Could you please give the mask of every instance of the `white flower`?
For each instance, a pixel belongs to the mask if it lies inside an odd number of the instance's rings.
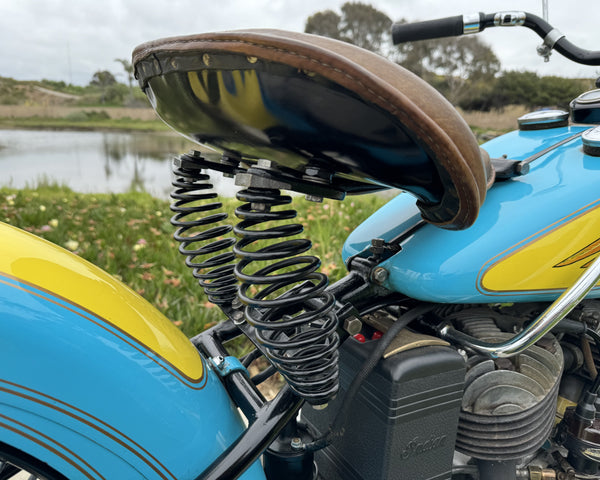
[[[78,242],[74,240],[68,240],[64,245],[67,249],[71,251],[75,251],[79,246],[79,242]]]

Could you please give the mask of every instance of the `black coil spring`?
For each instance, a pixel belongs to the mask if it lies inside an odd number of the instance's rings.
[[[218,202],[202,203],[217,197],[210,182],[210,176],[201,172],[201,167],[190,161],[181,160],[181,166],[173,166],[174,179],[172,184],[175,188],[170,196],[176,201],[170,207],[175,214],[170,221],[177,229],[173,237],[180,243],[179,252],[186,256],[185,264],[193,270],[193,275],[204,289],[209,301],[218,305],[228,305],[236,298],[238,285],[234,272],[235,254],[230,250],[236,241],[234,236],[213,240],[231,233],[232,225],[221,224],[228,216],[226,212],[208,213],[222,209],[222,203]],[[227,248],[227,252],[216,254]]]
[[[241,282],[239,293],[240,300],[246,305],[245,313],[246,321],[256,329],[256,339],[264,348],[266,355],[296,393],[311,404],[323,404],[333,397],[338,389],[338,353],[339,339],[336,331],[337,320],[333,311],[334,297],[325,291],[328,281],[327,276],[316,271],[320,265],[320,261],[316,256],[300,255],[310,249],[311,241],[304,239],[277,240],[297,235],[304,230],[301,224],[279,224],[279,222],[297,217],[295,210],[283,210],[273,211],[272,207],[291,204],[291,197],[280,194],[279,190],[249,188],[238,192],[237,198],[246,203],[236,209],[236,216],[241,220],[233,230],[240,239],[233,249],[240,260],[235,269],[235,274]],[[259,229],[258,225],[273,221],[278,222],[275,226]],[[270,261],[267,266],[256,266],[255,262]]]

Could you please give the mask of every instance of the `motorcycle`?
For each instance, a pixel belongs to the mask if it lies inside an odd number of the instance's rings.
[[[600,195],[600,88],[573,99],[570,111],[542,110],[519,118],[519,129],[479,146],[468,126],[441,94],[400,66],[352,45],[326,38],[274,30],[246,30],[162,39],[138,46],[133,55],[136,77],[159,116],[177,132],[220,153],[216,157],[193,151],[174,159],[173,223],[182,255],[210,301],[222,309],[224,321],[189,340],[162,315],[111,276],[62,249],[8,225],[1,224],[0,288],[1,338],[0,419],[0,480],[28,471],[32,478],[55,479],[420,479],[555,479],[600,478],[600,378],[597,366],[600,354]],[[303,194],[310,202],[388,190],[403,191],[349,234],[342,253],[348,274],[330,285],[298,223],[287,190]],[[526,26],[542,37],[545,55],[554,49],[577,63],[600,65],[600,53],[578,49],[544,20],[525,12],[500,12],[393,26],[395,43],[471,33],[495,26]],[[211,170],[234,178],[240,190],[236,224],[225,217],[210,183]],[[257,387],[277,371],[285,381],[277,395],[268,401]],[[239,337],[250,339],[254,350],[238,359],[227,344]],[[248,367],[262,357],[267,366],[251,377]]]

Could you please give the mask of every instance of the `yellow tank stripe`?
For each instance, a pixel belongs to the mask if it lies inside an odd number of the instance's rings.
[[[501,257],[485,270],[481,279],[481,285],[486,292],[507,292],[557,290],[565,289],[572,285],[581,274],[583,269],[598,255],[600,240],[600,207],[596,206],[560,223],[546,232],[540,232],[532,239],[510,253]]]

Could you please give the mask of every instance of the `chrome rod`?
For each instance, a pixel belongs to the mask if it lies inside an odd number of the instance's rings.
[[[520,353],[534,344],[551,330],[581,302],[600,279],[600,254],[577,280],[573,285],[566,290],[534,321],[510,340],[500,343],[493,343],[485,342],[460,332],[448,325],[443,326],[439,332],[443,338],[494,358],[510,357]]]

